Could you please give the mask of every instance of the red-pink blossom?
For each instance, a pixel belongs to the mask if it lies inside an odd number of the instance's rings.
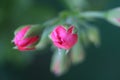
[[[37,35],[32,37],[24,38],[26,34],[31,27],[32,26],[26,26],[24,27],[18,31],[15,35],[14,39],[13,40],[14,43],[18,49],[18,50],[22,51],[29,50],[34,50],[35,49],[34,44],[39,40],[39,36]]]
[[[74,33],[73,34],[74,26],[70,26],[67,30],[64,26],[60,25],[59,25],[51,32],[50,37],[56,47],[57,46],[59,48],[68,49],[72,48],[76,43],[78,39],[78,35]]]

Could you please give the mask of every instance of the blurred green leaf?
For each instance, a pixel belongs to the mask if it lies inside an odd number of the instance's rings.
[[[88,4],[87,0],[70,0],[72,1],[68,0],[64,0],[65,3],[67,4],[68,8],[74,11],[77,10],[82,10],[86,8],[87,6],[88,8]]]

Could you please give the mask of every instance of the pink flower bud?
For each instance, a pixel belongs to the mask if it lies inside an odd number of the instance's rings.
[[[39,36],[38,35],[31,37],[29,37],[25,38],[26,33],[28,32],[31,27],[32,26],[26,26],[22,28],[15,34],[15,36],[13,40],[14,43],[18,49],[18,50],[22,51],[29,50],[34,50],[35,48],[35,43],[38,42],[39,38]]]
[[[78,39],[78,35],[73,33],[74,26],[69,27],[68,30],[63,26],[61,25],[59,25],[51,32],[50,37],[54,44],[54,45],[58,47],[58,48],[69,49],[75,45]]]

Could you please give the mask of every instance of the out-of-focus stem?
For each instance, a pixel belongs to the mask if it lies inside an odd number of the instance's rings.
[[[105,12],[101,12],[93,11],[87,11],[89,12],[84,12],[80,13],[80,15],[79,16],[83,18],[100,18],[104,19],[105,17]]]

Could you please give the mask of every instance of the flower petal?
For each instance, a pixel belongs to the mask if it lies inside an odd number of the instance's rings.
[[[56,27],[50,35],[51,38],[55,46],[59,47],[57,48],[69,49],[74,46],[74,45],[77,41],[78,37],[77,34],[73,34],[73,32],[74,26],[71,26],[67,31],[66,28],[64,26],[60,25]]]
[[[64,39],[64,43],[62,44],[63,48],[68,49],[70,49],[72,46],[73,48],[73,46],[77,41],[78,37],[77,34],[73,34],[71,35],[67,35],[67,37],[68,38]]]
[[[39,36],[33,36],[35,37],[27,38],[23,39],[18,41],[17,46],[19,46],[23,47],[28,46],[38,41],[39,40]]]
[[[14,39],[13,39],[15,43],[16,45],[18,41],[19,43],[19,39],[20,40],[24,37],[25,33],[29,30],[30,26],[28,26],[23,28],[18,32],[17,32]]]
[[[33,50],[35,49],[33,46],[33,48],[21,47],[19,45],[18,49],[21,51]]]
[[[69,33],[73,33],[74,27],[75,26],[71,26],[69,27],[67,32]]]
[[[63,27],[65,26],[60,25],[58,26],[57,26],[55,30],[57,34],[57,37],[65,37],[67,32],[66,28]]]

